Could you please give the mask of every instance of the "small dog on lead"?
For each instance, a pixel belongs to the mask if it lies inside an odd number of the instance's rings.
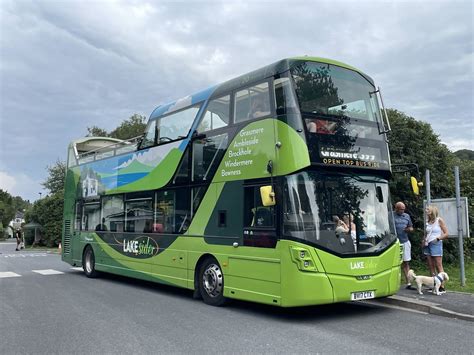
[[[444,292],[438,291],[442,283],[449,280],[448,274],[444,272],[439,273],[438,275],[432,277],[424,276],[417,276],[411,268],[408,273],[408,278],[409,282],[416,282],[418,292],[420,295],[424,293],[421,291],[422,285],[428,286],[433,288],[433,293],[439,296]]]

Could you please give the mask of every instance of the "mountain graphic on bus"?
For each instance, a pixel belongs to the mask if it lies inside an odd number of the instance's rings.
[[[109,159],[97,161],[87,166],[87,169],[91,169],[99,178],[99,183],[104,189],[97,189],[107,191],[121,187],[135,182],[147,176],[169,157],[171,152],[177,150],[180,152],[177,148],[179,143],[175,143],[171,143],[165,146],[161,146],[155,147],[142,151],[115,157]],[[177,154],[171,154],[172,157]],[[81,168],[85,169],[86,165]]]

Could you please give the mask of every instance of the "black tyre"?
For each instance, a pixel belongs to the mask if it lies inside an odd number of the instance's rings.
[[[91,246],[89,244],[84,251],[83,255],[83,259],[82,263],[84,272],[86,276],[90,278],[94,278],[98,276],[99,274],[97,270],[96,272],[95,265],[95,257],[94,252]]]
[[[213,258],[208,258],[201,264],[199,272],[199,290],[204,302],[209,305],[216,306],[220,306],[224,305],[227,301],[223,294],[224,288],[224,277],[220,266],[218,262]]]

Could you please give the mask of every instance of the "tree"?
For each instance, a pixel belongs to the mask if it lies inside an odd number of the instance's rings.
[[[0,189],[0,226],[2,226],[4,230],[8,225],[11,220],[15,217],[15,213],[18,211],[22,212],[27,209],[30,205],[29,201],[25,201],[19,196],[14,196],[10,195],[7,191]],[[4,234],[0,231],[0,236]]]
[[[88,132],[87,137],[107,137],[109,136],[106,130],[98,127],[97,126],[87,127]]]
[[[474,159],[474,151],[466,149],[462,149],[464,150],[459,150],[453,153],[458,157],[458,158],[466,160],[470,160],[473,161]]]
[[[42,243],[50,247],[56,246],[60,243],[61,237],[63,206],[64,197],[62,192],[59,192],[43,198],[36,201],[30,209],[28,209],[24,219],[28,222],[34,222],[39,223],[42,227],[41,231],[42,237]]]
[[[64,186],[66,170],[66,166],[65,162],[61,161],[58,159],[54,165],[46,167],[50,175],[47,178],[42,184],[46,189],[50,191],[51,194],[62,193],[64,190]]]
[[[416,178],[423,180],[426,169],[430,170],[431,199],[455,197],[454,181],[454,166],[460,166],[461,176],[461,196],[467,196],[471,202],[474,197],[472,176],[474,169],[470,161],[462,161],[449,151],[447,147],[441,143],[438,136],[433,131],[429,123],[422,122],[399,111],[390,108],[387,112],[391,123],[392,129],[389,135],[389,144],[392,164],[417,163],[422,175]],[[424,227],[423,212],[423,200],[426,196],[415,196],[411,191],[409,174],[394,174],[390,186],[393,202],[402,201],[407,205],[407,211],[411,216],[418,231],[415,235],[414,246],[420,244]],[[445,260],[449,262],[455,260],[457,254],[456,250],[457,244],[453,241],[448,241],[445,245]],[[470,257],[470,242],[466,240],[466,255]],[[418,255],[413,253],[414,259]],[[470,216],[471,221],[474,216]]]
[[[13,218],[15,214],[15,210],[13,206],[13,198],[8,192],[1,189],[0,190],[0,222],[4,227],[8,226],[9,223]]]
[[[128,119],[123,121],[117,128],[110,132],[110,137],[119,139],[126,140],[142,135],[145,130],[146,126],[146,117],[138,114],[134,114]]]
[[[44,244],[51,247],[59,244],[61,238],[62,218],[63,212],[64,190],[66,168],[66,164],[58,159],[54,165],[47,167],[49,174],[45,181],[41,184],[49,191],[50,195],[36,201],[31,208],[28,209],[25,215],[25,221],[39,223],[42,227],[42,240]]]
[[[89,127],[87,128],[88,132],[87,136],[104,137],[110,137],[119,139],[124,140],[128,140],[135,137],[142,135],[144,133],[146,126],[146,117],[138,114],[135,114],[121,122],[119,126],[110,132],[108,132],[104,129],[96,126]]]

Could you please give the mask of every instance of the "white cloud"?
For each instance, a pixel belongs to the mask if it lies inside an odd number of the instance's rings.
[[[470,136],[473,138],[471,139],[454,139],[450,141],[442,142],[444,144],[453,152],[463,149],[465,149],[474,150],[474,137]]]
[[[0,188],[6,191],[13,196],[20,196],[24,199],[29,199],[27,200],[33,201],[39,198],[39,192],[42,192],[44,197],[46,194],[39,182],[33,179],[27,175],[23,173],[13,174],[8,173],[4,171],[0,171]]]
[[[16,184],[15,178],[11,176],[4,172],[1,172],[0,170],[0,188],[7,191],[12,191]]]
[[[170,1],[160,2],[123,0],[90,2],[70,1],[49,2],[0,0],[0,44],[2,48],[0,66],[0,170],[16,171],[39,182],[45,174],[45,168],[58,158],[65,160],[67,144],[74,139],[85,135],[88,127],[95,125],[110,130],[134,113],[149,115],[157,105],[172,101],[283,58],[305,54],[336,59],[359,68],[372,77],[383,88],[385,106],[398,109],[416,118],[430,123],[443,141],[452,142],[450,147],[472,148],[473,75],[473,6],[471,1],[395,1],[389,2],[367,1],[219,1]]]

